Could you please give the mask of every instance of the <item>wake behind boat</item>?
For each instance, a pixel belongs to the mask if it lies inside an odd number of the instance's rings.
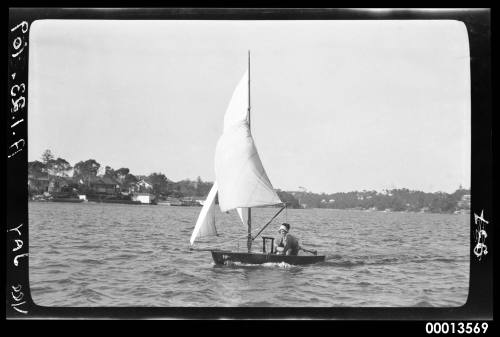
[[[190,242],[192,246],[197,238],[217,235],[215,216],[215,200],[218,195],[219,207],[222,212],[236,210],[243,224],[247,226],[247,252],[237,252],[228,250],[210,249],[215,264],[227,264],[231,262],[237,262],[249,264],[276,263],[285,263],[297,265],[309,264],[324,261],[325,256],[319,256],[314,252],[302,249],[315,255],[279,255],[274,250],[274,239],[269,237],[263,237],[262,252],[252,252],[252,243],[272,221],[287,206],[281,200],[274,189],[264,169],[251,134],[250,123],[250,114],[251,110],[250,99],[250,51],[248,57],[248,68],[234,91],[225,115],[223,133],[217,144],[215,156],[215,171],[216,179],[204,203],[191,237]],[[267,206],[273,206],[281,205],[282,207],[256,235],[252,237],[252,207]],[[272,246],[268,251],[266,247],[269,240]]]

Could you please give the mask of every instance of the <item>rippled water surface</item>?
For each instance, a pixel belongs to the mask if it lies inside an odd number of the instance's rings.
[[[275,237],[278,223],[288,220],[293,232],[304,246],[326,255],[326,262],[305,266],[291,266],[285,264],[214,266],[210,252],[189,250],[189,239],[200,208],[86,203],[81,204],[29,202],[30,268],[30,285],[35,303],[45,306],[347,306],[459,306],[465,303],[468,294],[469,276],[469,215],[366,212],[319,209],[289,210],[280,214],[275,223],[262,233]],[[236,239],[245,235],[246,229],[239,221],[236,214],[217,214],[220,237],[195,244],[199,248],[217,247],[245,250],[245,239]],[[278,209],[254,209],[252,218],[256,226],[265,224]],[[257,239],[254,250],[260,250],[262,241]]]

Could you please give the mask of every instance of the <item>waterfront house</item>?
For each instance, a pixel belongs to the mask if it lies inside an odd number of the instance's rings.
[[[28,174],[28,189],[30,193],[37,194],[43,194],[44,192],[48,192],[49,184],[49,179],[47,173],[42,173],[34,172]]]
[[[108,176],[105,176],[101,177],[96,177],[90,180],[90,187],[93,192],[101,194],[114,194],[119,193],[120,189],[120,185],[118,181]]]
[[[151,193],[153,190],[153,186],[148,180],[144,178],[135,183],[130,186],[129,192],[132,193]]]
[[[132,200],[141,202],[143,204],[154,204],[156,201],[156,199],[154,195],[150,193],[134,193],[132,196]]]
[[[70,185],[74,185],[75,184],[71,178],[67,177],[54,176],[50,176],[49,179],[48,192],[51,193],[55,193],[60,192],[65,188],[70,187]]]
[[[457,203],[457,207],[460,209],[470,209],[471,200],[471,196],[470,194],[466,194],[462,196],[461,200]]]

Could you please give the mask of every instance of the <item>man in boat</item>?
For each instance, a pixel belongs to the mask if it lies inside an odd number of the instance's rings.
[[[289,234],[290,229],[290,225],[287,223],[283,223],[280,227],[278,232],[280,233],[281,237],[277,240],[276,249],[277,254],[286,255],[298,255],[299,250],[300,248],[298,239],[293,236],[294,235]]]

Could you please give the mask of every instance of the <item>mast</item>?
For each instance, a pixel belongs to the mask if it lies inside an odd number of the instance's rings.
[[[250,117],[251,109],[250,90],[250,51],[248,51],[248,120],[249,128],[251,128],[251,115]]]
[[[250,50],[248,50],[248,120],[249,128],[250,130],[251,122],[251,118],[250,112],[251,114],[250,93]],[[253,241],[251,235],[251,209],[249,206],[248,211],[248,218],[247,223],[248,227],[247,248],[249,253],[251,252],[252,242]]]

